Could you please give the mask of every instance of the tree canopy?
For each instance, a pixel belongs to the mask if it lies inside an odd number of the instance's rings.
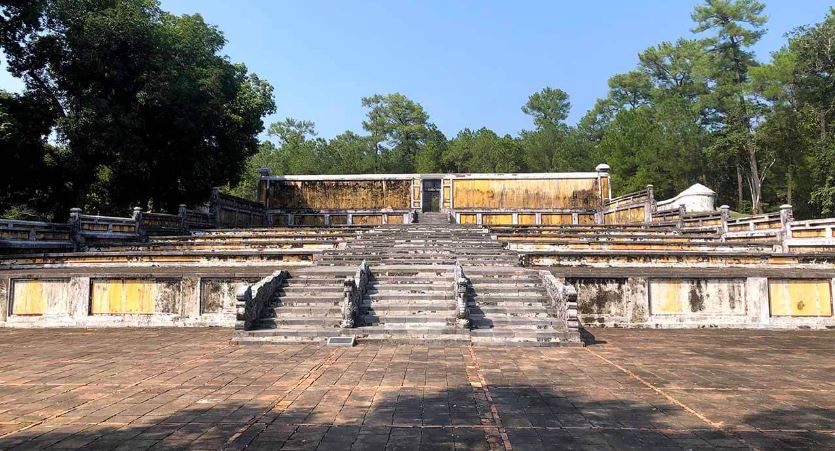
[[[572,107],[568,92],[546,85],[518,106],[532,121],[525,130],[503,135],[476,124],[447,138],[418,100],[399,93],[371,93],[358,101],[366,111],[361,130],[347,131],[329,139],[319,136],[313,121],[290,117],[273,123],[259,142],[264,116],[275,110],[271,86],[221,54],[225,41],[222,32],[195,15],[176,16],[162,11],[155,0],[0,0],[0,45],[8,58],[8,69],[26,82],[22,94],[0,93],[0,150],[6,164],[0,170],[0,214],[58,216],[73,205],[104,212],[123,212],[133,204],[165,209],[204,198],[208,187],[218,185],[241,196],[254,197],[259,168],[267,167],[277,174],[307,174],[588,171],[604,161],[612,167],[615,194],[623,194],[653,184],[659,197],[670,197],[698,181],[718,191],[720,201],[739,211],[759,212],[792,202],[798,218],[835,213],[835,139],[831,133],[835,112],[835,9],[816,24],[799,27],[789,34],[783,47],[765,58],[751,50],[768,26],[763,4],[755,0],[706,0],[692,10],[692,30],[639,52],[633,69],[610,76],[607,93],[575,125],[566,122]]]
[[[204,200],[210,187],[237,180],[246,159],[257,152],[263,116],[275,110],[271,85],[219,53],[226,42],[220,30],[206,24],[199,15],[174,16],[161,10],[156,0],[45,0],[25,2],[2,0],[0,22],[0,44],[7,57],[9,71],[23,79],[26,87],[22,95],[3,95],[20,114],[10,130],[27,136],[17,146],[27,146],[25,161],[13,158],[32,169],[25,174],[48,173],[39,183],[49,194],[49,208],[55,216],[64,215],[72,205],[95,211],[128,211],[128,207],[138,205],[172,210],[178,203]],[[3,198],[5,208],[26,200],[25,192]],[[3,146],[3,153],[16,152],[13,147]],[[18,140],[4,133],[0,139]]]

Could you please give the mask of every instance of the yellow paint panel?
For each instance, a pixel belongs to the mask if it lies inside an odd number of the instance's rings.
[[[832,316],[832,308],[831,287],[829,279],[769,279],[769,292],[771,316],[823,316],[828,317]]]
[[[352,215],[352,223],[360,225],[378,225],[382,223],[382,215]]]
[[[311,226],[324,226],[324,215],[295,215],[294,218],[294,225]]]
[[[404,222],[403,215],[399,214],[389,214],[391,215],[387,215],[387,223],[390,224],[403,224]]]
[[[330,224],[333,225],[346,225],[347,223],[347,215],[331,215],[330,218]]]
[[[13,309],[12,314],[17,315],[40,315],[46,312],[46,302],[43,292],[43,282],[35,280],[30,281],[17,281],[14,283],[13,298]]]
[[[106,280],[96,280],[92,282],[93,287],[90,314],[151,314],[155,312],[156,285],[153,281],[133,279],[108,279]]]
[[[482,214],[482,223],[486,225],[512,225],[513,218],[512,214]]]
[[[536,224],[536,215],[534,214],[519,214],[518,217],[518,224],[527,225]]]
[[[652,314],[671,315],[698,314],[716,314],[741,315],[745,313],[745,279],[652,279],[649,283],[650,309]]]
[[[595,223],[595,219],[594,215],[578,215],[578,220],[579,224],[593,224]]]
[[[542,224],[547,225],[572,224],[572,214],[542,214]]]
[[[822,237],[826,237],[825,229],[814,229],[810,230],[792,230],[792,238],[807,238]]]
[[[598,206],[599,196],[596,179],[454,179],[453,203],[456,209],[477,208],[527,208],[531,209],[546,208],[593,208]]]
[[[68,301],[66,291],[68,287],[68,281],[64,280],[13,280],[12,297],[12,315],[21,315],[64,314],[68,312]]]
[[[461,224],[477,224],[477,215],[473,214],[460,214],[458,218],[458,222]]]

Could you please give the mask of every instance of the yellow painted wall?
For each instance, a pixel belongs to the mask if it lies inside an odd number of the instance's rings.
[[[637,207],[625,209],[604,214],[604,224],[623,224],[640,222],[644,222],[645,218],[645,206],[642,205]]]
[[[404,223],[404,219],[402,214],[389,214],[391,215],[387,215],[387,223],[390,224],[402,224]]]
[[[536,215],[534,214],[519,214],[518,217],[518,224],[527,225],[536,224]]]
[[[542,224],[548,225],[572,224],[573,219],[571,214],[542,214],[541,216]]]
[[[299,209],[303,208],[316,209],[376,209],[389,208],[408,209],[411,205],[412,180],[316,180],[314,181],[272,181],[270,187],[270,208]]]
[[[831,285],[829,279],[769,279],[769,292],[770,310],[772,316],[832,316],[832,306]]]
[[[482,214],[482,223],[486,225],[512,225],[512,214]]]
[[[458,219],[460,224],[477,224],[477,215],[473,214],[461,214]]]
[[[522,179],[453,179],[453,208],[458,209],[499,208],[527,208],[531,209],[550,208],[594,208],[598,206],[599,200],[599,193],[596,179],[552,179],[544,180]]]
[[[352,223],[358,225],[375,225],[382,224],[382,215],[352,215]]]
[[[650,279],[649,284],[650,307],[652,314],[672,315],[691,314],[745,314],[745,279]]]
[[[91,314],[153,314],[155,310],[155,302],[158,286],[154,281],[137,279],[106,279],[102,280],[93,280],[92,287]]]
[[[68,304],[65,291],[69,282],[65,280],[14,280],[12,292],[12,315],[21,315],[63,314],[68,313]]]

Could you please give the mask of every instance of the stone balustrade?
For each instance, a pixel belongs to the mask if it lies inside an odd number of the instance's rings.
[[[340,326],[343,328],[352,328],[355,326],[360,304],[361,303],[367,289],[369,276],[370,275],[368,263],[364,260],[357,269],[353,277],[349,276],[344,279],[343,286],[342,319]]]

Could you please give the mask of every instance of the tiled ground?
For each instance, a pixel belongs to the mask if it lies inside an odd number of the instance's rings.
[[[835,331],[633,330],[591,330],[600,343],[586,348],[480,348],[407,345],[362,345],[348,349],[308,345],[230,346],[231,331],[223,329],[124,329],[120,330],[0,330],[0,449],[78,448],[163,449],[385,449],[615,449],[748,448],[759,449],[835,449]]]

